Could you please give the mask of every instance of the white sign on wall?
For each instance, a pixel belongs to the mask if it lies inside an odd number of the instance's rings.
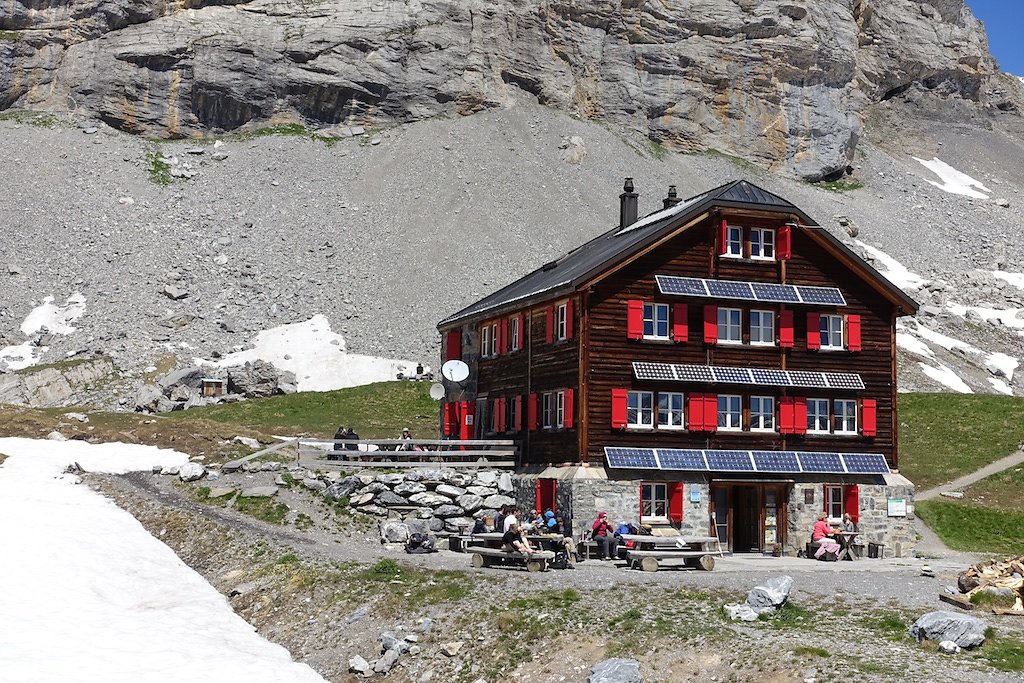
[[[887,513],[889,517],[907,517],[908,512],[906,499],[894,499],[887,499]]]

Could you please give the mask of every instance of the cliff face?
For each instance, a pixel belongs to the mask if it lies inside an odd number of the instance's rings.
[[[973,117],[993,105],[990,81],[995,71],[982,27],[960,0],[264,0],[228,5],[206,0],[5,0],[0,3],[0,108],[19,107],[96,115],[117,128],[156,137],[183,137],[299,119],[313,128],[341,123],[383,126],[446,114],[466,114],[505,104],[512,86],[534,93],[542,104],[639,131],[675,150],[694,151],[716,148],[812,180],[842,173],[852,159],[867,107],[886,98],[914,96],[945,116]]]

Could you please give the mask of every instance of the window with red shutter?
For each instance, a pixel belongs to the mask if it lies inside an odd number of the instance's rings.
[[[779,260],[789,260],[791,257],[791,245],[792,233],[791,235],[792,226],[788,224],[779,228],[777,232],[777,253]]]
[[[807,434],[807,399],[804,397],[794,397],[793,401],[794,409],[794,433],[799,434]]]
[[[850,514],[854,523],[859,524],[859,487],[856,485],[850,485],[845,487],[844,492],[844,512]]]
[[[462,354],[462,337],[461,330],[451,330],[446,333],[446,341],[445,360],[461,360]]]
[[[500,403],[499,415],[500,419],[499,431],[504,433],[508,431],[508,411],[507,398],[503,397],[499,399]]]
[[[716,305],[706,305],[703,307],[704,313],[704,343],[716,344],[718,340],[718,309]]]
[[[685,304],[675,304],[673,307],[672,321],[673,325],[673,333],[672,331],[673,340],[677,343],[684,343],[688,341],[688,306]]]
[[[861,351],[861,315],[851,314],[847,316],[847,349],[852,352],[857,352]]]
[[[572,429],[574,424],[574,389],[567,389],[564,391],[563,408],[563,427],[566,429]]]
[[[690,431],[704,431],[704,417],[703,394],[697,393],[690,393],[689,397],[687,427]]]
[[[514,397],[514,431],[518,432],[522,431],[522,412],[523,396],[519,395]]]
[[[629,300],[627,303],[627,338],[639,340],[643,338],[643,300]]]
[[[611,415],[612,429],[626,429],[628,417],[627,402],[627,389],[612,389]]]
[[[719,232],[718,239],[719,237],[718,253],[721,255],[726,254],[728,250],[728,224],[726,220],[722,219],[719,226]]]
[[[574,301],[570,299],[565,302],[565,339],[572,339],[574,335]]]
[[[818,313],[807,313],[806,317],[807,323],[807,350],[816,350],[820,349],[821,341],[820,318]]]
[[[548,306],[546,312],[546,316],[545,339],[546,343],[552,343],[555,337],[555,308],[553,304]]]
[[[869,399],[865,398],[862,401],[861,432],[863,436],[873,437],[876,436],[877,404],[875,399]]]
[[[531,393],[528,398],[528,429],[535,432],[538,428],[538,393]]]
[[[793,311],[789,310],[784,310],[779,312],[779,346],[785,348],[793,348],[795,336],[794,333],[794,324]]]
[[[683,519],[683,482],[676,482],[670,485],[669,508],[669,519],[675,523],[680,523]]]
[[[704,394],[704,431],[711,432],[717,432],[718,428],[718,399],[717,394]]]
[[[781,397],[779,400],[779,432],[782,434],[790,434],[795,433],[794,426],[794,401],[793,397]]]

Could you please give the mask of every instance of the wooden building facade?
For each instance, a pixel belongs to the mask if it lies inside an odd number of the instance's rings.
[[[520,441],[523,467],[550,475],[554,466],[604,467],[604,503],[625,518],[662,518],[698,533],[718,533],[733,551],[765,551],[779,544],[795,549],[806,539],[800,528],[823,509],[834,517],[848,511],[869,523],[880,543],[890,539],[888,515],[877,514],[882,501],[862,499],[862,493],[912,495],[912,486],[897,475],[895,325],[898,316],[916,313],[917,304],[793,204],[745,181],[736,181],[681,202],[672,189],[661,210],[637,220],[637,195],[628,179],[620,200],[620,225],[441,322],[444,359],[462,359],[472,369],[462,400],[443,406],[444,432],[468,438],[499,436]],[[537,481],[538,505],[555,504],[557,484]],[[616,481],[633,494],[616,494],[608,487]]]

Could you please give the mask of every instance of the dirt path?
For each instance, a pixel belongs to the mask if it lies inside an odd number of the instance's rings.
[[[987,477],[1010,468],[1024,463],[1024,449],[987,465],[973,472],[936,487],[916,494],[914,499],[918,501],[933,499],[943,492],[956,491]]]

